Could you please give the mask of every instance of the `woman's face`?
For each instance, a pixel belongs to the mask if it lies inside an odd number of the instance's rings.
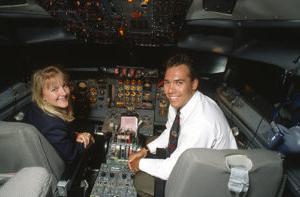
[[[55,76],[51,78],[46,80],[43,86],[42,92],[43,98],[44,101],[50,105],[54,106],[55,107],[62,108],[64,109],[68,107],[69,103],[70,90],[68,86],[64,80],[62,76],[63,75],[58,74],[57,75],[53,75]]]

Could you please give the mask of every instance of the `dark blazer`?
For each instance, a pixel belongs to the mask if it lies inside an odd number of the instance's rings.
[[[71,164],[83,151],[83,146],[81,143],[77,143],[74,131],[69,123],[66,122],[59,117],[51,116],[41,110],[36,104],[32,103],[29,107],[25,113],[25,122],[34,125],[44,136],[54,147],[63,160],[68,164]]]

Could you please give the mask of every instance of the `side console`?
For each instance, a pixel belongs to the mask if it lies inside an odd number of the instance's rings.
[[[222,86],[217,89],[217,93],[216,97],[220,106],[228,119],[236,126],[237,131],[235,131],[238,139],[240,143],[240,148],[246,148],[250,147],[255,148],[261,147],[259,148],[267,147],[267,144],[269,132],[272,128],[268,120],[263,116],[251,105],[236,91],[232,88]],[[238,132],[239,129],[242,132]]]

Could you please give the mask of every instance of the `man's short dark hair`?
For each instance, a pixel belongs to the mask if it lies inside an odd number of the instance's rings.
[[[189,56],[185,54],[177,54],[171,57],[170,57],[166,63],[165,68],[165,72],[170,68],[178,66],[183,64],[187,66],[190,72],[191,81],[197,78],[195,71],[193,67],[194,61],[193,63],[193,59]]]

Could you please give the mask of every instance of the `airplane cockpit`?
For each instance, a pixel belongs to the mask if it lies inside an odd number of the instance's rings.
[[[233,196],[237,190],[229,190],[231,184],[235,189],[240,187],[228,182],[232,179],[230,170],[218,171],[220,168],[241,167],[241,161],[249,173],[243,181],[237,196],[276,196],[295,197],[300,196],[300,171],[298,164],[300,155],[300,1],[290,0],[284,2],[276,0],[0,0],[0,60],[2,71],[0,72],[0,196],[15,196],[8,193],[9,184],[17,185],[18,179],[26,182],[21,184],[23,189],[11,189],[24,194],[24,196],[35,196],[27,193],[36,178],[43,181],[43,188],[38,188],[49,196],[70,196],[70,197],[136,197],[141,195],[137,193],[133,180],[136,174],[128,168],[129,155],[144,148],[151,138],[159,136],[166,128],[170,103],[164,91],[164,66],[168,58],[176,54],[187,54],[193,59],[195,74],[199,80],[199,90],[217,103],[228,122],[239,149],[231,152],[225,149],[224,152],[215,152],[210,150],[189,150],[182,155],[175,166],[162,194],[155,190],[155,196]],[[32,73],[48,65],[58,65],[69,74],[70,96],[75,117],[74,126],[77,130],[88,132],[96,138],[96,147],[91,154],[86,151],[73,167],[66,164],[51,144],[35,126],[24,123],[24,117],[32,102]],[[226,165],[215,170],[206,167],[226,158]],[[46,170],[47,178],[34,177],[45,173],[42,169],[31,172],[30,168],[40,167]],[[204,170],[199,170],[197,166],[189,163],[200,163]],[[226,183],[219,185],[219,181],[224,179]],[[226,157],[237,153],[238,157]],[[208,192],[200,190],[212,189]],[[247,155],[246,159],[240,155]]]

